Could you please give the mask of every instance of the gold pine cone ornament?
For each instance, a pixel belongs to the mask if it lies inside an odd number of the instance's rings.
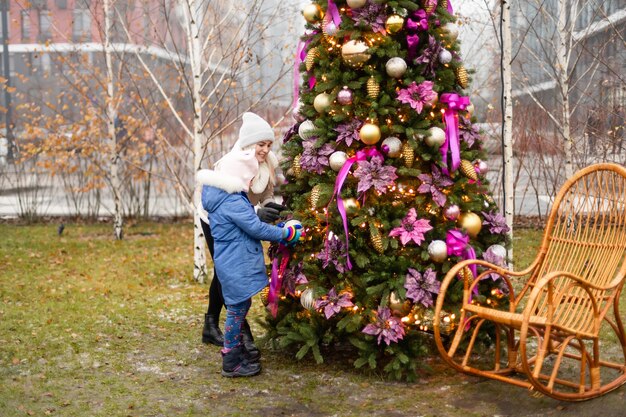
[[[467,88],[469,84],[469,75],[467,71],[464,66],[458,66],[455,71],[457,83],[463,88]]]
[[[468,178],[475,181],[478,181],[478,176],[477,174],[474,166],[470,161],[466,160],[461,160],[460,167],[461,172]]]
[[[317,47],[313,47],[308,51],[305,60],[306,71],[311,71],[315,62],[319,57],[320,55],[319,51]]]
[[[370,77],[367,82],[366,86],[368,97],[373,98],[377,98],[380,92],[380,86],[379,84],[374,77]]]
[[[374,228],[375,229],[370,229],[370,241],[375,250],[380,254],[383,254],[384,250],[382,238],[378,230]]]
[[[402,150],[402,156],[404,160],[405,166],[408,168],[412,167],[413,164],[415,160],[415,155],[414,150],[411,145],[407,142],[406,141],[403,145]]]

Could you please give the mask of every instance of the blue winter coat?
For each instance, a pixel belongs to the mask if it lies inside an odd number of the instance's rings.
[[[252,205],[244,192],[233,192],[227,187],[222,187],[224,177],[222,173],[218,181],[206,180],[199,180],[205,184],[202,190],[202,204],[209,217],[214,244],[214,262],[217,275],[222,286],[222,291],[226,305],[237,304],[250,298],[262,290],[268,283],[262,245],[259,240],[278,241],[283,238],[284,229],[261,222],[257,216]],[[215,171],[208,171],[210,178],[214,178]]]

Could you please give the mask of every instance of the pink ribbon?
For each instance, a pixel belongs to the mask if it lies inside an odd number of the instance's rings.
[[[447,231],[446,240],[447,250],[448,256],[460,256],[463,260],[472,259],[476,259],[475,251],[469,243],[470,237],[461,231],[454,229]],[[476,277],[477,273],[476,265],[471,265],[469,268]]]
[[[306,48],[307,44],[301,41],[298,42],[294,68],[293,83],[293,103],[292,107],[296,108],[298,104],[299,94],[299,82],[300,84],[299,75],[299,67],[301,63],[302,63],[306,56]]]
[[[328,0],[327,7],[327,14],[330,14],[334,23],[338,29],[341,22],[341,17],[340,15],[337,7],[333,0]]]
[[[452,6],[452,0],[448,0],[447,5],[447,10],[450,15],[452,15],[454,12]]]
[[[352,267],[349,257],[349,232],[346,212],[341,195],[341,191],[344,183],[351,168],[354,163],[367,160],[369,158],[377,157],[383,159],[385,157],[374,147],[369,147],[357,152],[355,156],[348,158],[338,173],[335,184],[333,195],[328,205],[332,204],[332,199],[336,196],[338,210],[341,216],[343,223],[346,240],[346,265],[349,271]],[[328,244],[328,235],[326,241],[326,247]],[[326,252],[328,255],[328,248]]]
[[[272,265],[270,287],[268,297],[268,308],[274,319],[277,316],[279,293],[280,294],[282,283],[282,279],[290,257],[289,251],[285,245],[279,243],[278,254],[273,260]],[[280,257],[280,267],[278,266],[279,262]]]
[[[409,33],[406,37],[407,43],[407,58],[412,62],[417,57],[419,40],[419,36],[416,32],[428,30],[428,17],[425,11],[420,9],[413,13],[411,17],[407,19],[406,28]]]
[[[470,105],[469,97],[459,95],[455,93],[446,93],[441,95],[439,101],[448,105],[444,115],[444,119],[446,127],[446,139],[441,149],[443,164],[446,174],[448,174],[448,149],[450,149],[452,163],[450,171],[453,172],[457,170],[460,164],[460,147],[459,130],[458,111],[467,109],[465,108]]]

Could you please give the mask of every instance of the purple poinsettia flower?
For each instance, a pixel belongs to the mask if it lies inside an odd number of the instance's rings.
[[[358,119],[354,118],[352,120],[340,124],[334,129],[338,134],[336,142],[344,141],[347,146],[351,146],[352,142],[358,142],[360,139],[359,132],[364,123],[364,122]]]
[[[480,130],[478,126],[472,123],[469,117],[459,117],[459,135],[462,140],[466,143],[468,147],[472,147],[475,143],[481,139],[481,135]]]
[[[421,55],[414,59],[414,64],[418,65],[421,64],[426,64],[424,69],[421,74],[427,77],[435,77],[435,69],[439,62],[439,55],[443,48],[439,42],[432,36],[429,35],[428,44],[423,50]]]
[[[416,270],[412,268],[409,268],[405,280],[404,288],[407,290],[406,297],[411,299],[416,303],[420,303],[428,308],[433,306],[433,294],[439,294],[440,284],[436,277],[436,272],[429,268],[421,274]]]
[[[482,212],[484,217],[483,224],[484,225],[489,227],[489,231],[494,234],[505,234],[509,232],[509,227],[506,223],[505,217],[500,213],[495,211],[491,213]]]
[[[388,346],[392,342],[397,342],[402,339],[405,334],[405,330],[402,321],[398,318],[393,316],[391,310],[386,307],[379,307],[376,316],[376,321],[367,325],[363,328],[362,332],[369,335],[378,336],[377,342],[380,345],[382,339]]]
[[[397,96],[398,100],[403,103],[409,104],[418,114],[422,112],[424,105],[437,98],[437,93],[433,91],[433,87],[434,83],[431,81],[425,81],[419,84],[413,82],[405,89],[400,89]]]
[[[432,229],[428,219],[417,219],[417,214],[415,208],[411,208],[402,222],[402,226],[392,229],[388,236],[393,237],[400,236],[400,241],[405,247],[408,242],[412,241],[419,246],[424,240],[424,234]]]
[[[354,177],[359,179],[357,192],[364,192],[373,187],[382,194],[386,193],[388,189],[387,187],[394,184],[394,180],[398,178],[395,167],[387,165],[383,165],[383,159],[375,157],[368,161],[360,161],[357,169],[354,173]]]
[[[327,319],[340,312],[342,308],[349,308],[354,306],[351,300],[352,294],[346,291],[338,295],[334,287],[328,292],[328,294],[320,299],[316,300],[315,305],[315,309],[323,308],[324,314]]]
[[[296,286],[306,284],[308,283],[308,280],[302,271],[303,267],[303,261],[294,266],[287,269],[283,276],[283,287],[286,294],[294,295]]]
[[[453,185],[455,183],[448,177],[443,175],[439,168],[433,165],[431,169],[432,171],[432,175],[426,174],[420,174],[418,177],[422,182],[417,191],[423,194],[431,194],[433,199],[438,206],[442,207],[446,204],[447,198],[445,194],[440,189]]]
[[[366,5],[360,8],[352,10],[352,18],[354,21],[356,26],[365,25],[371,27],[372,31],[379,33],[386,34],[385,23],[388,16],[385,11],[386,5],[369,2]]]
[[[323,174],[325,166],[329,166],[329,155],[334,152],[334,148],[329,144],[324,144],[318,149],[315,148],[315,144],[318,138],[313,137],[302,142],[303,146],[303,151],[300,160],[300,165],[302,169],[319,174]]]
[[[332,262],[337,272],[341,273],[345,272],[345,261],[347,253],[346,243],[330,232],[327,243],[323,251],[317,254],[316,258],[323,261],[322,265],[325,270]]]

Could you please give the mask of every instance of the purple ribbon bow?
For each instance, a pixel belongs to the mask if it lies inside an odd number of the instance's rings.
[[[341,194],[342,187],[353,164],[357,162],[362,161],[375,157],[384,159],[384,156],[374,147],[369,147],[357,152],[355,156],[348,158],[338,173],[333,193],[333,197],[337,197],[337,207],[342,219],[346,238],[346,265],[349,271],[352,267],[349,257],[349,233],[347,217]],[[326,240],[326,245],[328,245],[328,236]],[[331,204],[332,198],[329,204]],[[328,254],[328,250],[325,252]]]
[[[460,149],[459,130],[458,111],[467,109],[465,108],[470,105],[469,97],[459,95],[455,93],[446,93],[441,95],[439,101],[448,105],[444,115],[444,120],[446,127],[446,139],[441,149],[444,170],[448,175],[448,148],[450,150],[452,161],[451,169],[449,171],[453,172],[457,170],[460,164]]]
[[[469,243],[470,237],[459,230],[453,229],[447,232],[446,239],[447,250],[448,256],[460,256],[463,260],[472,259],[476,259],[475,251]],[[477,270],[476,265],[472,265],[468,267],[476,278],[477,275]],[[475,287],[473,293],[477,295],[478,293],[477,287]]]

